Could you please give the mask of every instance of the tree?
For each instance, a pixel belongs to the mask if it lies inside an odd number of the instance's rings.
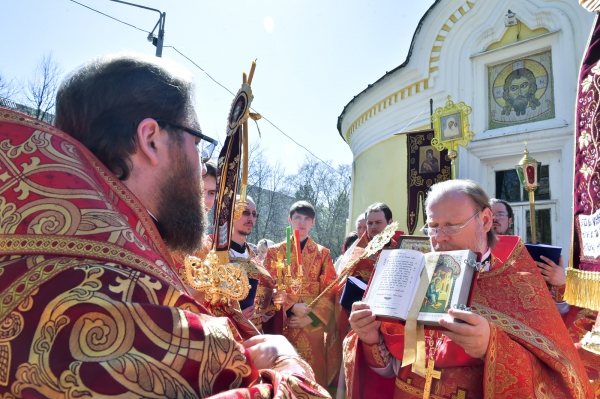
[[[299,169],[297,174],[291,178],[295,200],[305,200],[309,202],[315,207],[317,215],[310,234],[313,239],[330,250],[334,259],[340,255],[345,235],[349,206],[350,174],[350,165],[340,165],[336,171],[330,165],[314,160],[308,156]]]
[[[24,100],[26,100],[26,105],[32,108],[32,116],[38,119],[47,120],[52,119],[50,113],[54,110],[56,95],[63,70],[60,66],[53,58],[52,53],[43,56],[38,62],[34,70],[32,75],[23,86]]]
[[[14,83],[14,79],[9,80],[6,78],[0,73],[0,97],[7,99],[12,99],[16,95],[18,91],[17,87]]]
[[[264,155],[262,147],[258,143],[253,145],[250,152],[249,169],[249,194],[254,200],[260,217],[256,222],[252,234],[248,237],[248,241],[256,243],[259,239],[266,238],[279,243],[285,235],[285,229],[288,224],[287,219],[289,208],[295,199],[288,194],[287,179],[284,167],[279,161],[274,164],[270,164]]]

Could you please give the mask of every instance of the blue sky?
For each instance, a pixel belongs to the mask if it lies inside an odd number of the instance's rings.
[[[315,1],[251,0],[175,0],[167,1],[145,0],[129,1],[166,12],[166,45],[174,46],[204,69],[219,82],[235,93],[240,88],[242,71],[249,71],[252,60],[257,59],[257,67],[252,86],[255,98],[253,107],[321,159],[332,160],[334,165],[353,162],[351,151],[336,130],[337,118],[346,104],[359,92],[405,60],[413,33],[419,20],[434,0],[380,0],[376,1],[340,0]],[[146,39],[147,34],[103,16],[68,0],[5,0],[3,4],[3,39],[0,43],[0,73],[6,78],[27,79],[41,55],[51,52],[66,72],[70,71],[96,55],[109,52],[128,51],[155,54],[155,48]],[[226,118],[233,96],[213,82],[201,71],[170,48],[164,48],[163,57],[177,61],[191,70],[197,81],[196,107],[204,133],[224,141]],[[259,122],[262,135],[261,143],[271,161],[280,160],[289,172],[294,172],[307,153],[263,120]],[[158,19],[157,13],[105,0],[76,0],[81,3],[148,31],[152,29]],[[250,141],[259,140],[255,124],[250,124]]]

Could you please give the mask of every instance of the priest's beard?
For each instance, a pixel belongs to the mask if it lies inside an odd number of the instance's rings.
[[[434,248],[434,252],[460,250],[468,249],[475,253],[479,253],[484,254],[488,248],[487,241],[487,236],[483,228],[483,223],[477,219],[477,225],[475,233],[473,240],[469,241],[466,245],[461,246],[446,242],[437,242]]]
[[[190,254],[201,248],[201,241],[206,227],[206,212],[204,208],[204,199],[202,194],[201,177],[199,171],[194,169],[179,144],[171,144],[169,157],[175,161],[170,173],[166,175],[164,180],[159,188],[160,198],[158,203],[156,216],[162,226],[162,237],[169,250],[173,252],[177,251]]]

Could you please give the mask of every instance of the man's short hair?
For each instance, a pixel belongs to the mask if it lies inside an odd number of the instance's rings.
[[[500,203],[504,205],[507,211],[508,217],[508,218],[513,219],[514,219],[514,215],[513,210],[511,206],[507,201],[500,199],[495,198],[491,198],[490,201],[490,205],[497,204],[495,203]]]
[[[205,164],[206,168],[206,172],[203,176],[203,177],[207,176],[211,176],[215,178],[216,181],[217,177],[217,166],[215,162],[211,160],[212,161],[207,161]]]
[[[360,220],[366,220],[366,214],[359,214],[359,215],[356,220],[355,222],[356,226]]]
[[[355,232],[350,232],[345,238],[343,247],[346,250],[359,238],[358,234]]]
[[[474,181],[466,179],[457,179],[453,180],[449,180],[432,185],[424,204],[426,211],[430,204],[446,194],[454,192],[466,194],[471,199],[473,207],[476,212],[480,212],[487,208],[491,210],[490,199],[486,192]],[[489,247],[495,247],[496,239],[496,235],[493,229],[491,227],[487,234],[487,243]]]
[[[55,126],[75,138],[91,151],[94,155],[120,179],[125,180],[129,177],[131,170],[130,156],[135,153],[137,145],[137,128],[140,122],[147,118],[163,119],[168,122],[184,123],[193,108],[192,103],[194,87],[190,73],[177,64],[161,58],[135,54],[118,54],[98,57],[77,70],[62,83],[57,93]],[[168,133],[179,143],[183,140],[183,131],[167,128]]]
[[[289,215],[291,219],[294,213],[298,213],[298,214],[306,216],[314,220],[316,215],[316,212],[314,206],[308,202],[301,200],[303,201],[298,201],[293,204],[290,208]]]
[[[392,219],[393,218],[391,209],[385,204],[383,203],[378,202],[373,204],[368,207],[365,213],[365,218],[367,218],[369,213],[382,211],[384,214],[386,221],[389,223]]]

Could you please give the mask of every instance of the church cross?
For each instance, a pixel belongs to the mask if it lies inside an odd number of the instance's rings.
[[[429,359],[427,367],[425,371],[426,382],[424,388],[423,399],[429,399],[432,381],[433,378],[440,379],[441,377],[441,372],[434,369],[434,363],[435,363],[433,359]]]

